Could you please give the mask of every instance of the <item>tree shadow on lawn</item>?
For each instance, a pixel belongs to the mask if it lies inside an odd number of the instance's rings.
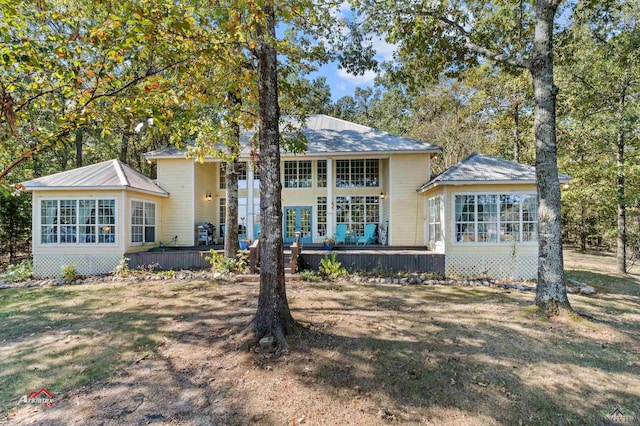
[[[343,319],[352,314],[396,307],[394,316],[379,316],[373,327],[363,321],[359,330],[340,326],[341,321],[308,324],[299,341],[313,362],[298,366],[297,372],[308,385],[348,392],[352,399],[364,395],[403,419],[413,421],[428,419],[437,423],[456,423],[445,414],[457,413],[461,422],[465,414],[480,423],[524,424],[584,424],[593,422],[594,415],[617,404],[639,412],[640,382],[637,377],[637,369],[626,364],[628,353],[637,353],[637,342],[620,342],[603,347],[600,341],[592,339],[588,330],[575,332],[576,324],[546,321],[519,311],[528,303],[523,297],[495,290],[445,290],[456,294],[450,303],[442,303],[442,288],[423,287],[405,290],[414,293],[412,299],[364,291],[353,305],[333,311]],[[322,308],[294,309],[300,318],[321,316]],[[433,312],[434,304],[427,302],[419,308],[413,301],[416,296],[426,300],[432,299],[431,288],[441,307]],[[333,300],[314,300],[319,306],[335,303],[345,304],[344,291]],[[461,304],[478,306],[468,312],[458,309]],[[501,307],[494,304],[501,300],[506,311],[500,314]],[[483,315],[483,304],[489,311],[494,313]],[[477,301],[473,293],[479,293],[482,300]]]
[[[146,421],[140,415],[148,415],[148,421],[187,419],[196,423],[224,422],[237,416],[244,418],[241,399],[210,411],[210,388],[217,388],[217,383],[191,383],[188,369],[175,370],[170,357],[161,355],[161,347],[169,341],[190,342],[200,347],[206,347],[220,343],[235,326],[245,326],[249,308],[217,312],[215,308],[225,308],[229,305],[251,303],[253,293],[238,289],[225,289],[219,294],[203,288],[207,294],[184,294],[194,289],[186,286],[175,294],[176,303],[164,301],[159,307],[154,301],[161,295],[157,288],[149,287],[132,295],[124,294],[122,289],[79,286],[9,290],[1,293],[0,315],[6,326],[0,334],[0,412],[16,406],[20,396],[45,387],[57,398],[56,405],[34,423],[67,424],[69,411],[83,406],[83,424],[100,424],[106,421],[132,423],[130,416],[138,416],[133,424]],[[213,391],[218,395],[225,390],[221,388]],[[131,296],[126,300],[118,300],[123,296]]]
[[[370,424],[395,418],[407,422],[429,421],[439,424],[591,424],[596,413],[617,405],[639,412],[640,386],[636,367],[626,365],[627,353],[639,353],[638,341],[608,339],[579,324],[544,320],[527,310],[533,294],[481,288],[428,286],[344,285],[338,290],[335,284],[290,285],[288,289],[293,316],[305,326],[290,339],[291,351],[280,356],[266,353],[239,353],[236,337],[251,320],[257,301],[257,285],[216,286],[176,284],[174,302],[162,288],[143,285],[129,294],[120,289],[80,288],[20,289],[24,294],[0,293],[0,300],[8,304],[28,300],[15,315],[0,310],[11,330],[1,332],[0,364],[0,401],[8,407],[23,394],[41,388],[64,389],[55,408],[36,419],[64,425],[73,411],[87,424],[170,422],[244,424],[255,422],[266,424],[289,423],[295,410],[312,409],[318,399],[353,423]],[[268,403],[286,413],[273,413],[256,403],[257,394],[273,390]],[[331,423],[335,418],[309,417],[309,423]],[[76,304],[52,301],[74,297],[88,299]],[[289,393],[304,388],[308,397]],[[279,382],[291,377],[290,388]],[[586,304],[592,299],[572,295]],[[258,384],[246,383],[245,374]]]

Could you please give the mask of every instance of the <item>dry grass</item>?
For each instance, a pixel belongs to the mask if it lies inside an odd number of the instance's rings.
[[[533,293],[471,287],[418,286],[404,287],[388,284],[289,283],[290,308],[301,325],[288,353],[243,352],[236,350],[241,342],[239,335],[255,311],[258,286],[254,283],[145,283],[4,290],[0,294],[0,403],[5,421],[20,424],[297,424],[385,424],[391,422],[445,425],[592,424],[594,416],[616,404],[640,413],[640,288],[638,276],[616,277],[602,266],[611,262],[609,257],[571,254],[567,262],[571,276],[598,288],[596,297],[570,295],[571,304],[583,316],[569,316],[548,320],[531,308]],[[57,400],[53,408],[16,405],[21,395],[43,387],[53,392]]]

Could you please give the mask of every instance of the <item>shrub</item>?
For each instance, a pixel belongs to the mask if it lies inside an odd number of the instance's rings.
[[[317,274],[316,271],[312,270],[302,270],[300,273],[300,277],[302,281],[314,282],[321,281],[322,277]]]
[[[211,255],[204,258],[211,263],[212,269],[221,273],[226,274],[233,272],[244,272],[248,265],[249,252],[246,250],[239,250],[235,258],[225,258],[223,254],[211,249],[210,252]]]
[[[68,264],[70,265],[65,266],[62,270],[64,280],[68,283],[70,283],[76,280],[79,277],[76,266],[72,264]]]
[[[22,281],[26,280],[30,278],[32,273],[33,267],[32,261],[30,259],[26,259],[17,264],[9,265],[4,273],[0,275],[0,279],[1,279],[7,282],[15,282]]]
[[[113,271],[113,275],[116,276],[123,278],[129,276],[131,272],[127,262],[130,259],[123,256],[122,255],[120,259]]]
[[[345,268],[343,268],[341,262],[336,260],[337,254],[333,253],[330,259],[326,254],[320,261],[321,265],[319,269],[319,273],[329,279],[336,279],[347,276],[348,274]]]

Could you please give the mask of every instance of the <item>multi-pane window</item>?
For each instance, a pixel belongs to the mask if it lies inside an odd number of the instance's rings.
[[[505,241],[516,242],[520,240],[520,194],[510,194],[508,195],[500,195],[500,237],[501,241]]]
[[[58,242],[58,231],[59,227],[58,214],[58,200],[43,200],[41,203],[40,215],[41,219],[41,243],[45,244]]]
[[[305,160],[301,161],[284,161],[284,188],[310,188],[312,185],[312,162],[309,160]]]
[[[365,225],[372,223],[377,224],[379,221],[379,196],[341,196],[336,198],[335,207],[336,205],[336,224],[346,224],[349,231],[352,236],[363,236]]]
[[[379,187],[379,159],[368,159],[366,160],[336,160],[336,187],[342,188],[347,187]]]
[[[219,201],[219,221],[220,237],[224,239],[224,233],[226,221],[226,198],[220,198]]]
[[[537,219],[537,197],[532,194],[525,194],[521,196],[522,214],[522,241],[537,241],[538,236],[537,227],[538,226]]]
[[[478,220],[478,242],[497,242],[498,235],[497,228],[498,230],[497,195],[477,195],[477,208],[478,212],[477,216]]]
[[[537,241],[537,200],[535,194],[480,194],[476,195],[455,195],[455,224],[456,242],[483,242],[496,243]]]
[[[131,221],[132,225],[131,234],[132,243],[151,243],[155,241],[155,203],[150,203],[138,201],[132,201],[132,217]]]
[[[317,197],[317,231],[318,237],[325,237],[327,234],[327,197]]]
[[[428,203],[429,215],[429,242],[438,242],[442,241],[442,226],[441,215],[442,197],[438,196],[429,199]]]
[[[42,200],[40,206],[41,234],[41,244],[57,243],[66,244],[76,244],[115,243],[115,220],[116,216],[115,209],[115,200],[81,200],[67,199],[65,200]]]
[[[455,216],[456,238],[458,242],[475,242],[475,195],[457,195],[455,198]]]
[[[100,243],[115,243],[115,200],[98,200],[98,213],[97,217],[98,241]]]
[[[238,173],[238,189],[247,189],[247,162],[238,162],[237,175]],[[226,163],[220,163],[219,173],[220,189],[226,189]]]
[[[327,186],[327,160],[318,160],[317,163],[317,187],[320,188],[326,188]]]

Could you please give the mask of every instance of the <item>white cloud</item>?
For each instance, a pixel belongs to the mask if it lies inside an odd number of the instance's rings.
[[[340,79],[345,80],[350,83],[356,85],[372,85],[377,74],[373,71],[367,71],[362,75],[354,75],[350,73],[344,69],[338,69],[337,74]]]
[[[383,37],[377,36],[372,39],[372,43],[373,47],[377,53],[376,57],[381,60],[385,61],[389,61],[393,59],[393,55],[396,50],[398,46],[394,44],[391,44],[385,41]]]

